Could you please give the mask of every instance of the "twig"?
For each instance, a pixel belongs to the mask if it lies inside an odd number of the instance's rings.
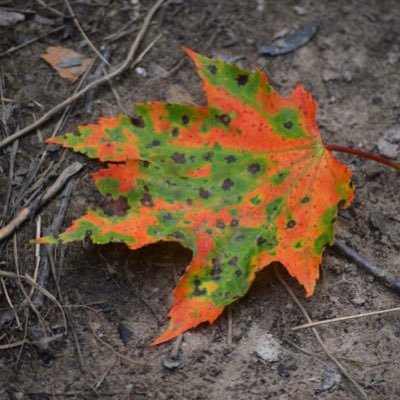
[[[3,214],[4,218],[8,213],[8,210],[11,196],[14,177],[14,171],[15,161],[19,143],[19,141],[18,140],[13,143],[11,150],[9,165],[9,185],[3,210]]]
[[[400,311],[400,307],[396,307],[396,308],[374,311],[355,315],[334,318],[325,320],[317,321],[310,323],[304,324],[290,329],[293,331],[295,331],[313,327],[337,322],[349,320],[366,317],[377,315],[380,315],[388,313],[396,312]]]
[[[64,0],[64,2],[71,16],[76,27],[79,31],[84,39],[92,50],[105,64],[109,65],[109,63],[107,59],[100,53],[86,34],[81,25],[69,2],[69,0]]]
[[[348,258],[352,260],[355,264],[367,272],[375,277],[384,284],[396,292],[400,294],[400,279],[389,275],[384,271],[382,270],[376,265],[370,262],[353,250],[340,240],[336,240],[333,246]]]
[[[315,337],[326,354],[336,365],[341,372],[355,387],[360,394],[364,399],[369,399],[366,393],[363,389],[349,374],[338,360],[330,352],[323,341],[318,332],[315,328],[311,328]],[[304,316],[308,323],[313,323],[308,313],[294,293],[283,278],[275,266],[274,270],[277,277],[279,281],[284,287],[292,299],[299,308]]]
[[[66,16],[61,12],[56,9],[55,8],[48,5],[42,0],[34,0],[38,3],[43,7],[51,11],[55,14],[61,17],[65,18]]]
[[[5,51],[1,53],[0,54],[0,58],[6,55],[10,54],[19,50],[47,36],[57,32],[65,28],[64,24],[44,34],[29,40],[17,46],[14,46]]]
[[[94,72],[93,76],[94,80],[98,80],[101,76],[104,70],[105,62],[106,61],[107,61],[107,65],[109,65],[108,60],[110,59],[111,53],[111,47],[107,46],[102,51],[102,59],[101,61]],[[93,111],[93,105],[95,97],[96,89],[98,88],[94,87],[87,93],[86,97],[85,114],[90,115],[92,115]]]
[[[147,14],[140,30],[130,48],[126,58],[115,70],[97,80],[90,83],[84,88],[51,109],[35,122],[9,136],[0,142],[0,149],[17,139],[25,135],[40,126],[52,116],[85,94],[91,89],[97,85],[102,84],[119,75],[131,64],[133,58],[136,53],[139,46],[156,11],[158,10],[165,0],[158,0],[150,9]]]
[[[9,296],[4,280],[1,276],[0,278],[0,281],[3,293],[6,298],[7,302],[9,305],[14,315],[15,319],[17,323],[17,327],[21,327],[21,323],[20,321],[17,313],[10,297]]]
[[[65,333],[67,330],[67,325],[64,311],[62,306],[56,298],[48,291],[46,289],[41,287],[35,282],[33,280],[29,275],[22,275],[7,271],[0,270],[0,276],[7,278],[11,278],[19,280],[25,280],[33,286],[38,290],[42,291],[44,295],[54,302],[60,309],[62,314],[63,320],[65,327]]]
[[[53,235],[59,232],[67,208],[72,194],[74,180],[72,178],[66,185],[61,197],[59,207],[55,215],[51,226],[49,230],[47,230],[46,235]],[[45,287],[48,279],[50,269],[49,266],[50,266],[49,255],[45,254],[41,260],[37,282],[41,287]],[[43,296],[40,291],[36,291],[33,296],[32,300],[35,305],[40,308],[43,302]],[[57,281],[56,276],[53,278]]]
[[[82,169],[83,165],[78,162],[74,162],[63,171],[52,185],[48,188],[43,197],[39,198],[35,201],[29,206],[22,209],[18,214],[10,223],[0,230],[0,241],[4,239],[14,232],[17,228],[31,216],[31,214],[35,213],[37,209],[44,205],[48,200],[57,194],[60,189],[64,187],[65,183],[75,174]]]
[[[119,359],[117,356],[115,359],[110,365],[104,372],[94,386],[94,389],[99,389],[103,382],[106,377],[114,366],[115,366]]]

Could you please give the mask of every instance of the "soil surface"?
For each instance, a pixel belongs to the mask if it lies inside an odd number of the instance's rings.
[[[184,334],[180,348],[173,342],[154,347],[149,345],[166,327],[168,310],[173,300],[171,293],[192,253],[175,244],[156,245],[133,253],[122,246],[94,246],[89,243],[74,243],[56,250],[43,301],[35,307],[25,299],[33,286],[14,277],[2,277],[0,291],[0,399],[247,399],[357,399],[363,397],[325,354],[310,330],[290,331],[306,319],[269,268],[259,274],[249,293],[232,305],[232,344],[228,340],[228,313],[224,313],[213,326],[205,325]],[[25,206],[31,205],[74,160],[84,163],[84,168],[76,177],[61,230],[91,206],[96,207],[103,201],[91,182],[90,173],[98,169],[100,163],[54,146],[46,146],[44,140],[55,132],[74,131],[79,124],[94,122],[98,116],[112,116],[121,112],[133,115],[132,103],[154,100],[200,104],[205,100],[192,64],[182,57],[181,44],[203,53],[234,62],[247,69],[259,68],[267,73],[274,88],[287,96],[300,80],[319,102],[318,122],[324,142],[351,146],[389,156],[398,154],[400,139],[400,6],[397,0],[280,1],[264,0],[173,0],[165,3],[153,18],[138,52],[162,34],[138,64],[96,91],[93,102],[85,96],[74,102],[66,116],[61,111],[32,132],[0,150],[0,215],[3,227]],[[1,140],[24,127],[73,94],[79,83],[69,83],[40,57],[49,46],[62,46],[94,59],[96,55],[71,18],[64,1],[0,0],[0,10],[22,14],[14,25],[0,27]],[[399,237],[399,175],[394,170],[366,160],[340,154],[338,158],[352,166],[357,194],[353,205],[338,218],[337,237],[387,272],[400,276]],[[328,349],[371,399],[400,399],[400,318],[394,313],[320,326],[318,331]],[[323,272],[314,297],[306,299],[302,288],[281,269],[281,273],[314,321],[399,306],[399,297],[334,249],[327,249],[322,266]],[[122,63],[153,1],[137,0],[69,0],[80,24],[97,49],[109,48],[111,68]],[[45,249],[41,250],[42,262],[35,254],[35,246],[30,243],[39,225],[44,232],[50,228],[63,197],[55,197],[15,232],[0,243],[0,270],[33,276],[44,267]],[[258,55],[258,49],[314,21],[320,22],[318,32],[307,44],[290,53],[274,57]],[[67,334],[60,310],[51,295],[62,303],[68,320]],[[91,80],[100,62],[96,61],[87,78]]]

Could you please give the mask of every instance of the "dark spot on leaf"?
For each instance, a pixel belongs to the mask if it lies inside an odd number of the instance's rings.
[[[207,190],[203,188],[200,188],[199,190],[199,194],[201,198],[206,199],[208,199],[210,196],[210,192]]]
[[[291,229],[292,228],[296,225],[296,221],[294,220],[290,220],[289,222],[288,220],[287,227],[287,228]]]
[[[152,207],[154,206],[151,195],[149,193],[145,193],[141,199],[140,200],[140,201],[143,206]]]
[[[286,123],[285,121],[284,127],[287,129],[291,129],[293,125],[292,121],[287,121]]]
[[[192,205],[193,204],[193,200],[189,198],[187,199],[186,200],[186,204],[188,205]]]
[[[139,128],[143,128],[145,127],[145,123],[143,117],[139,116],[141,117],[132,117],[131,120],[132,125]]]
[[[228,155],[230,156],[225,157],[225,161],[228,163],[232,163],[237,161],[236,157],[232,155]]]
[[[243,86],[247,84],[248,80],[248,75],[242,74],[240,74],[236,79],[237,82],[239,86]]]
[[[242,275],[242,271],[239,269],[238,268],[235,272],[235,274],[238,278],[239,277]]]
[[[211,275],[213,276],[220,275],[222,272],[222,267],[219,258],[214,258],[212,259],[213,269],[211,271]]]
[[[195,287],[194,292],[193,290],[193,295],[196,296],[201,296],[206,294],[207,292],[206,288],[200,289],[201,281],[199,279],[195,279],[193,283]]]
[[[214,75],[216,74],[218,69],[217,68],[215,65],[211,64],[207,67],[207,68],[210,73]]]
[[[344,199],[340,200],[338,203],[338,207],[339,209],[343,208],[343,207],[345,204],[346,203]]]
[[[219,218],[216,222],[216,227],[222,229],[226,228],[225,227],[225,223],[220,219]]]
[[[181,232],[177,231],[172,233],[171,232],[170,236],[175,238],[178,239],[184,239],[185,237],[183,233]]]
[[[174,153],[171,157],[172,160],[177,164],[182,164],[186,163],[186,159],[185,154],[181,153]]]
[[[242,242],[244,239],[245,238],[244,235],[240,235],[236,236],[235,240],[238,242]]]
[[[249,164],[248,169],[247,167],[249,173],[254,174],[258,173],[261,169],[260,164],[256,163],[254,163],[250,165]]]
[[[353,188],[353,184],[351,180],[349,183],[349,187],[352,188]]]
[[[211,161],[213,157],[213,153],[212,152],[208,152],[204,155],[203,159],[206,161]]]
[[[302,198],[301,201],[302,204],[308,203],[310,200],[311,199],[307,196],[306,196]]]
[[[257,238],[257,245],[260,246],[265,243],[266,243],[266,239],[260,236],[260,237]]]
[[[228,261],[228,264],[231,266],[236,266],[238,262],[238,257],[236,256],[232,258]]]
[[[302,243],[300,242],[296,242],[294,246],[294,247],[298,249],[302,247]]]
[[[150,166],[150,162],[148,161],[143,161],[142,163],[143,167],[148,168]]]
[[[335,223],[337,219],[335,216],[331,221],[331,223]]]
[[[172,132],[172,136],[177,137],[179,134],[179,129],[175,127],[176,128],[173,128]]]
[[[239,221],[236,219],[232,219],[231,223],[230,224],[231,227],[237,227],[239,225]]]
[[[230,116],[226,114],[221,114],[223,115],[216,116],[220,121],[222,124],[226,125],[226,126],[230,124],[231,120],[231,117]]]
[[[158,146],[162,143],[158,140],[153,140],[151,144],[152,144],[153,147]]]
[[[228,178],[223,181],[222,188],[224,191],[228,191],[234,186],[234,182],[229,178]]]
[[[182,122],[185,126],[186,125],[189,123],[189,117],[187,115],[183,115],[182,118]]]
[[[172,215],[171,213],[167,213],[163,215],[163,220],[166,222],[171,220],[172,219]]]

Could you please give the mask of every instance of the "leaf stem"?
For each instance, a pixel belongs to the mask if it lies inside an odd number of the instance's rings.
[[[372,160],[385,165],[389,166],[398,170],[400,170],[400,162],[393,161],[379,156],[371,153],[360,151],[362,150],[354,149],[349,147],[330,144],[324,146],[329,151],[333,151],[345,153]]]

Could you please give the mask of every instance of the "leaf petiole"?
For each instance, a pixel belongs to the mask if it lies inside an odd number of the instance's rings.
[[[400,170],[400,162],[393,161],[368,152],[364,152],[360,150],[351,148],[346,146],[342,146],[330,144],[325,145],[326,150],[340,152],[354,155],[363,158],[369,159],[382,164],[389,166],[398,170]]]

